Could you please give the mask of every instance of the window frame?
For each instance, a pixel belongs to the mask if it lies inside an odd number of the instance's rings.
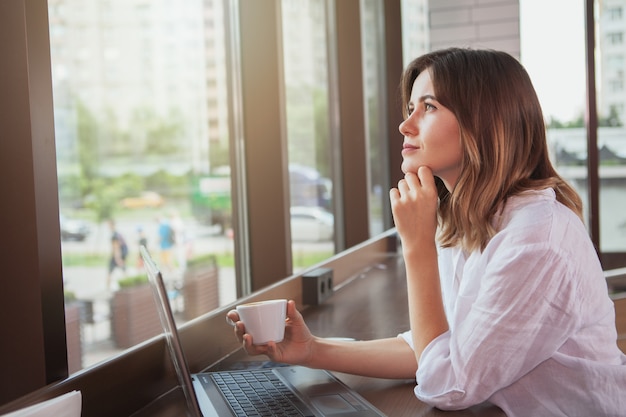
[[[3,312],[0,324],[3,340],[0,349],[2,375],[0,404],[49,383],[67,377],[67,364],[58,200],[55,149],[47,1],[33,1],[0,2],[0,54],[2,58],[0,84],[0,107],[3,117],[0,127],[0,153],[2,180],[2,226],[5,242],[2,255],[5,287],[0,297]]]

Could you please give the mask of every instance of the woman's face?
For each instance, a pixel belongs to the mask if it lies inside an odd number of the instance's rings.
[[[408,106],[408,117],[400,124],[399,129],[404,137],[402,154],[403,160],[401,167],[403,172],[416,172],[420,166],[427,166],[432,170],[433,174],[441,179],[449,191],[453,189],[460,175],[462,160],[462,151],[459,124],[454,114],[448,109],[440,104],[434,94],[434,90],[429,70],[421,72],[414,82]]]

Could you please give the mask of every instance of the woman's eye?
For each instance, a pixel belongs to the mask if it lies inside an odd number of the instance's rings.
[[[430,103],[426,102],[424,102],[424,107],[426,111],[431,110],[437,109],[436,108],[436,107]]]

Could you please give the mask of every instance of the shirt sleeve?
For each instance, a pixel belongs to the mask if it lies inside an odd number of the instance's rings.
[[[482,277],[463,277],[480,280],[480,285],[476,285],[476,294],[460,294],[456,302],[469,303],[468,313],[456,318],[450,330],[435,339],[426,347],[420,358],[416,375],[417,385],[415,392],[418,398],[427,403],[443,409],[462,409],[485,401],[496,392],[517,380],[554,354],[567,338],[576,324],[574,317],[576,285],[567,277],[577,276],[571,269],[576,262],[570,262],[563,253],[544,244],[512,245],[508,242],[497,250],[497,256],[483,252],[485,266]],[[407,342],[411,340],[411,333],[401,335]]]

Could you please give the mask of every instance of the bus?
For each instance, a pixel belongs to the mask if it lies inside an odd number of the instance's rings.
[[[191,210],[194,217],[201,223],[212,226],[219,225],[224,233],[232,227],[232,212],[230,171],[227,166],[214,170],[212,174],[196,175],[192,176]],[[318,207],[329,210],[331,206],[332,184],[329,178],[324,177],[314,168],[296,164],[289,164],[290,196],[291,206]]]

